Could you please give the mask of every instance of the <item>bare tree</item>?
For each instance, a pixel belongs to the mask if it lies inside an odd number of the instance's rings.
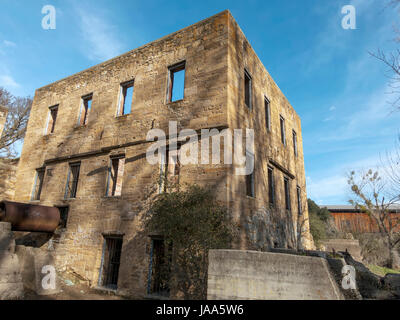
[[[394,192],[400,195],[400,136],[399,134],[397,143],[393,151],[387,151],[385,157],[380,159],[386,177],[391,184],[393,191]]]
[[[370,169],[366,172],[358,172],[352,171],[348,177],[348,183],[351,189],[353,195],[353,199],[348,201],[356,208],[368,214],[376,223],[379,229],[379,232],[385,236],[387,240],[388,249],[390,254],[389,263],[390,268],[400,269],[400,259],[398,249],[400,242],[400,219],[398,214],[393,214],[390,209],[395,205],[399,203],[400,195],[394,191],[392,184],[389,178],[381,176],[378,171],[374,171]]]
[[[389,93],[395,96],[394,100],[391,103],[395,110],[400,110],[400,49],[398,49],[393,52],[386,54],[381,50],[376,53],[369,53],[374,57],[383,62],[388,68],[386,72],[387,76],[389,79],[389,87],[392,89]]]
[[[380,49],[375,53],[369,52],[372,56],[376,58],[385,64],[388,68],[386,74],[389,79],[389,86],[392,90],[389,93],[395,96],[394,100],[390,102],[392,103],[394,110],[400,110],[400,49],[397,49],[392,52],[386,53]],[[387,4],[386,8],[393,9],[397,9],[400,4],[400,0],[389,0]],[[395,36],[394,40],[396,43],[400,43],[400,31],[398,26],[394,26],[394,30]]]
[[[14,96],[4,88],[0,87],[0,106],[5,106],[8,110],[8,114],[4,129],[0,138],[0,155],[7,157],[16,157],[15,143],[22,140],[24,138],[29,117],[32,101],[31,97],[16,97]]]
[[[304,241],[305,241],[309,240],[307,238],[310,234],[309,218],[305,218],[305,212],[307,212],[307,201],[302,201],[301,210],[300,214],[298,211],[296,218],[294,219],[292,218],[294,232],[294,236],[292,240],[295,245],[296,250],[303,250],[304,248]]]

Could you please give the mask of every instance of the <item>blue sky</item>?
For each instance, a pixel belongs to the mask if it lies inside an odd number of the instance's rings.
[[[345,174],[352,169],[372,167],[379,163],[380,155],[393,148],[399,129],[400,113],[391,113],[388,79],[384,75],[385,67],[367,53],[379,48],[390,50],[394,48],[393,26],[399,21],[399,13],[392,9],[385,9],[385,0],[320,0],[206,1],[167,1],[45,0],[1,0],[2,6],[0,13],[0,84],[16,95],[34,95],[35,89],[82,70],[199,21],[225,9],[230,9],[261,60],[302,119],[303,136],[308,196],[321,204],[345,204],[349,197]],[[356,8],[357,30],[344,30],[341,26],[342,15],[341,8],[349,3]],[[56,7],[56,30],[42,30],[42,7],[49,4]]]

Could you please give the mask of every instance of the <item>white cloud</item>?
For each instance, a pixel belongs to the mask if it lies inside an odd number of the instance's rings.
[[[308,197],[319,203],[329,201],[328,199],[342,199],[342,203],[346,197],[347,189],[347,180],[344,174],[337,174],[318,179],[314,179],[308,182],[307,187]]]
[[[327,171],[323,171],[322,174],[315,174],[312,178],[307,176],[307,189],[308,197],[320,204],[330,205],[335,204],[346,204],[351,197],[351,193],[347,181],[347,176],[351,171],[370,170],[368,169],[377,170],[384,176],[385,171],[382,165],[382,160],[385,160],[379,155],[373,155],[373,156],[345,163],[330,169]]]
[[[334,117],[328,117],[324,119],[323,118],[323,122],[328,122],[334,120]]]
[[[8,40],[4,40],[3,43],[5,47],[16,47],[16,43],[13,42]]]
[[[336,108],[335,106],[331,106],[329,109],[329,111],[333,111],[337,109]]]
[[[320,141],[343,141],[361,138],[366,139],[370,137],[376,138],[396,135],[398,126],[398,122],[400,119],[400,113],[396,113],[390,114],[388,103],[387,86],[386,85],[371,92],[369,95],[359,94],[346,95],[336,102],[343,106],[341,114],[336,115],[340,120],[340,124],[336,127],[334,131],[326,132],[320,137]],[[325,121],[333,120],[331,116],[328,116]]]
[[[83,38],[83,47],[82,49],[90,60],[99,61],[104,61],[119,55],[123,52],[123,45],[119,40],[117,34],[117,28],[108,22],[104,14],[98,13],[94,13],[93,10],[85,10],[80,7],[77,11],[79,19],[79,25],[81,34]]]
[[[11,76],[7,75],[0,75],[0,86],[7,87],[15,88],[19,87],[19,85]]]

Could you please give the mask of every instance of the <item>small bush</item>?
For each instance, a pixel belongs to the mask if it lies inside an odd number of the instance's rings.
[[[309,215],[310,231],[317,246],[321,240],[329,238],[333,238],[338,233],[334,225],[332,216],[329,211],[325,208],[320,208],[315,202],[308,198],[308,209]]]

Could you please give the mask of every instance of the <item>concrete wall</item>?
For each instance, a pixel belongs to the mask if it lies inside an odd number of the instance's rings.
[[[208,286],[207,298],[211,300],[239,299],[276,300],[288,299],[301,300],[333,300],[344,299],[339,289],[329,270],[327,263],[324,258],[265,252],[224,250],[210,250],[209,255]]]

